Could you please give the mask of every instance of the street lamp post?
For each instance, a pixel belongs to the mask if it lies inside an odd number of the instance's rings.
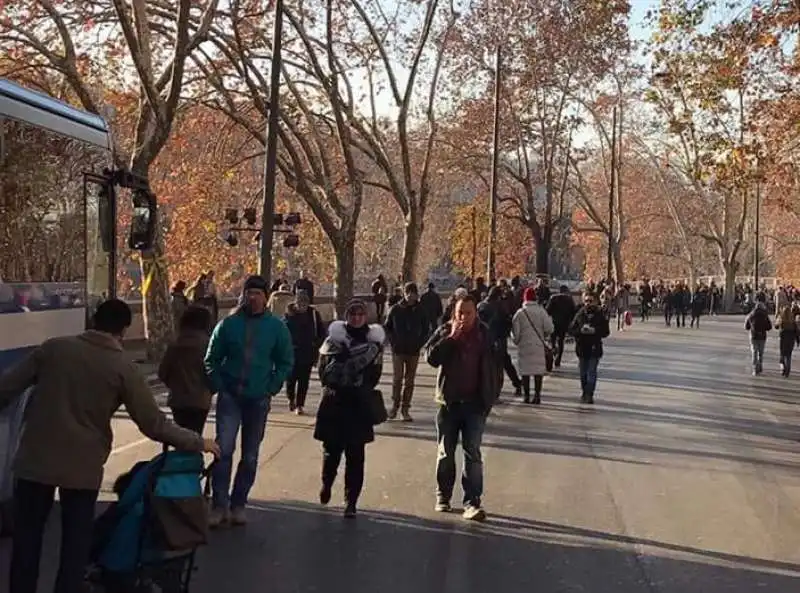
[[[612,262],[613,248],[612,250],[613,234],[614,206],[615,188],[615,181],[616,177],[615,170],[616,166],[617,140],[617,107],[615,106],[613,110],[612,123],[611,152],[609,203],[608,236],[607,267],[607,272],[606,279],[610,283],[612,274]]]
[[[281,71],[281,51],[283,16],[283,0],[275,0],[274,5],[275,12],[271,64],[270,90],[264,175],[264,185],[262,209],[262,226],[260,234],[259,267],[259,273],[270,285],[271,279],[273,234],[277,165],[277,149],[279,118],[279,95]]]
[[[755,234],[754,257],[754,285],[753,289],[757,292],[759,291],[759,278],[760,256],[759,248],[760,240],[760,221],[761,199],[760,174],[760,163],[757,155],[756,160],[755,198]]]

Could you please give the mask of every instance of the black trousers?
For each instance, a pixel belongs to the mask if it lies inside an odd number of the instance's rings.
[[[563,356],[565,336],[566,336],[566,331],[559,328],[550,336],[551,344],[554,356],[554,367],[559,367]]]
[[[530,396],[530,382],[531,376],[523,375],[522,378],[522,385],[524,397],[527,400]],[[534,381],[534,394],[540,397],[542,388],[543,380],[543,375],[533,375]]]
[[[309,387],[311,374],[313,365],[309,364],[295,364],[291,373],[286,382],[286,391],[291,407],[304,407]]]
[[[194,407],[171,407],[174,422],[179,426],[183,427],[198,433],[202,434],[210,410]]]
[[[517,371],[515,367],[511,358],[510,354],[506,351],[503,361],[504,371],[508,376],[512,383],[515,389],[521,388],[522,385]]]
[[[677,309],[676,314],[676,323],[678,327],[685,327],[686,323],[687,309]]]
[[[365,443],[350,443],[345,445],[327,442],[323,444],[322,483],[330,488],[333,484],[336,478],[343,452],[345,456],[345,503],[356,504],[360,495],[364,483]]]
[[[673,316],[673,309],[670,307],[665,307],[664,310],[664,316],[666,325],[671,325],[671,323]]]
[[[15,509],[15,523],[10,574],[10,593],[36,593],[44,531],[54,500],[56,487],[31,481],[18,479],[14,488]],[[79,593],[83,591],[85,570],[90,558],[95,505],[98,494],[98,490],[82,490],[59,488],[62,526],[59,568],[54,593]]]

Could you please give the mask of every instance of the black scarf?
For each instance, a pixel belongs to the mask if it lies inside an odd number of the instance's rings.
[[[367,341],[367,337],[370,329],[368,323],[358,328],[353,327],[348,324],[345,327],[347,333],[353,341],[355,343],[363,343]]]

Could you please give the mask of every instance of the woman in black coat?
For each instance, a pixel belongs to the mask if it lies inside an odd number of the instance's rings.
[[[292,339],[294,354],[293,370],[286,382],[286,391],[289,401],[290,411],[294,411],[298,415],[303,415],[306,398],[308,392],[312,368],[317,361],[318,350],[325,337],[325,329],[320,315],[316,309],[310,305],[310,298],[305,291],[299,290],[295,298],[295,303],[289,304],[284,319]]]
[[[356,506],[364,481],[365,445],[374,440],[373,420],[369,398],[379,381],[382,369],[382,357],[385,334],[380,325],[367,325],[367,304],[357,300],[348,305],[344,321],[335,321],[330,325],[328,336],[320,349],[319,372],[323,393],[317,414],[314,438],[323,443],[322,487],[320,493],[320,502],[325,505],[330,501],[332,488],[343,452],[346,460],[345,473],[345,517],[352,518],[356,516]]]

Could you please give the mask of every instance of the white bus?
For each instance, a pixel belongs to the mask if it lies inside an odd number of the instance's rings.
[[[132,188],[134,207],[129,246],[141,249],[149,248],[155,227],[155,200],[145,181],[114,168],[110,127],[101,117],[81,111],[45,95],[28,90],[4,79],[0,79],[0,373],[43,341],[52,337],[78,334],[85,329],[93,311],[100,301],[115,296],[117,251],[117,213],[116,186]],[[10,487],[9,471],[5,465],[13,453],[24,398],[20,396],[20,404],[0,412],[0,505],[8,500]]]

